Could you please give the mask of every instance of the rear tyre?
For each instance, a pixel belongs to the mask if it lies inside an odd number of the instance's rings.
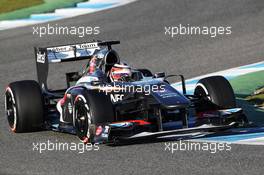
[[[195,88],[194,95],[195,95],[202,98],[207,98],[215,105],[219,108],[223,109],[228,108],[235,108],[236,106],[236,101],[235,97],[234,92],[230,84],[227,79],[221,76],[214,76],[210,77],[204,78],[198,81]]]
[[[86,93],[78,95],[75,99],[74,106],[75,125],[76,131],[77,136],[85,143],[89,142],[93,142],[93,140],[97,124],[102,124],[115,121],[114,120],[114,112],[112,104],[110,98],[104,92],[92,91],[87,91]]]
[[[5,109],[7,117],[8,122],[11,130],[17,133],[25,132],[29,132],[39,130],[43,124],[44,116],[44,110],[42,93],[40,87],[38,83],[32,80],[26,80],[24,81],[19,81],[8,84],[10,85],[6,88],[5,97]]]

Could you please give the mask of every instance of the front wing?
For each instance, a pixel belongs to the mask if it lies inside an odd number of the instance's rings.
[[[106,143],[113,144],[150,141],[157,139],[167,139],[171,137],[178,139],[192,138],[196,138],[205,136],[211,134],[218,133],[234,128],[240,124],[235,121],[240,117],[238,116],[243,116],[242,108],[233,108],[235,109],[220,110],[215,112],[203,113],[203,117],[202,119],[196,116],[189,117],[188,122],[188,128],[184,128],[181,121],[162,123],[163,131],[158,131],[154,132],[156,126],[152,123],[142,120],[131,120],[112,123],[98,124],[94,126],[93,137],[92,141],[95,143]],[[64,128],[60,128],[58,124],[54,121],[47,129],[55,131],[68,133],[75,134],[75,130],[73,126],[71,126]],[[233,121],[229,119],[237,118]],[[197,126],[197,122],[199,125]]]

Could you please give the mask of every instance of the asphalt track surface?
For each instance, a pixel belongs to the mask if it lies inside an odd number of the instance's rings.
[[[141,0],[125,6],[104,11],[54,22],[52,24],[84,26],[100,26],[101,30],[100,35],[83,38],[79,38],[75,36],[46,36],[41,38],[32,35],[32,27],[26,27],[8,30],[0,32],[0,71],[0,86],[2,98],[1,102],[0,135],[0,174],[263,174],[264,168],[264,150],[262,146],[232,145],[232,151],[224,151],[213,154],[206,151],[177,151],[172,154],[165,150],[164,143],[139,144],[119,147],[112,147],[100,145],[100,151],[91,151],[80,154],[74,151],[47,151],[41,154],[36,151],[32,151],[32,143],[49,141],[58,142],[79,142],[75,136],[47,131],[34,133],[14,134],[9,131],[4,112],[4,88],[9,82],[24,79],[36,79],[35,68],[32,46],[41,46],[72,43],[85,41],[93,39],[114,39],[121,40],[121,45],[116,47],[122,57],[135,67],[147,67],[155,71],[165,71],[171,73],[182,73],[188,78],[195,76],[256,62],[263,60],[264,52],[264,0],[198,0],[194,1],[178,0]],[[164,26],[176,26],[180,23],[203,26],[221,25],[225,26],[232,25],[232,35],[213,38],[206,36],[183,36],[174,38],[164,35]],[[56,80],[51,82],[57,86],[57,79],[63,78],[62,72],[73,70],[74,65],[59,66],[50,77]]]

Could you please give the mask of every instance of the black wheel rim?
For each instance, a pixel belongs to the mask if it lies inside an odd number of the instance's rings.
[[[203,88],[199,86],[197,86],[195,90],[195,95],[199,96],[200,97],[206,97],[207,95]]]
[[[209,94],[208,95],[204,88],[200,87],[202,86],[197,86],[195,89],[194,95],[198,96],[199,97],[204,99],[211,100],[211,98]]]
[[[89,124],[88,120],[90,113],[89,115],[89,110],[87,108],[85,103],[81,100],[76,103],[75,106],[75,113],[76,117],[75,120],[75,125],[78,137],[82,140],[88,137],[89,139],[89,132],[88,134],[89,128]]]

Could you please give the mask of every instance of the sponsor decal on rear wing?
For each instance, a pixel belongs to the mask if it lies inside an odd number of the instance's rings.
[[[98,42],[93,42],[91,43],[86,43],[70,45],[60,46],[51,47],[43,48],[36,48],[36,56],[37,60],[35,60],[39,63],[45,63],[45,62],[47,59],[49,63],[54,63],[70,61],[75,61],[83,59],[88,59],[94,54],[97,49],[100,49],[103,48],[98,45]]]

